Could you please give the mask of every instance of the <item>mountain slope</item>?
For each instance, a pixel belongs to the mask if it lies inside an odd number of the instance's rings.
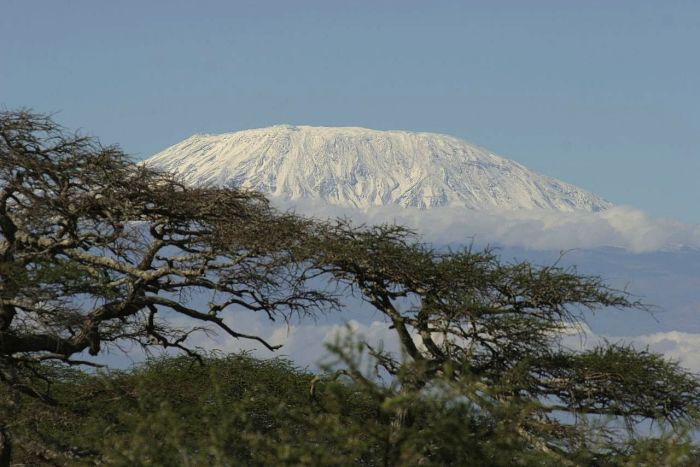
[[[185,181],[193,184],[242,186],[259,190],[273,196],[288,199],[319,199],[334,205],[364,208],[381,205],[395,205],[425,208],[444,206],[463,206],[474,209],[494,208],[507,209],[545,208],[566,211],[578,210],[599,211],[612,205],[591,193],[571,185],[534,172],[515,162],[495,155],[485,149],[446,135],[397,131],[381,131],[359,128],[278,125],[272,127],[215,135],[195,135],[148,159],[147,165],[176,173]]]

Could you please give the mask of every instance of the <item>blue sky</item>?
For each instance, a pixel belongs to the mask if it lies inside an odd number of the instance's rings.
[[[699,90],[700,2],[694,1],[429,1],[177,1],[121,2],[4,0],[0,2],[0,105],[10,108],[26,105],[43,112],[58,112],[57,119],[71,128],[81,128],[109,143],[118,142],[128,152],[143,158],[196,132],[221,132],[280,123],[363,126],[372,128],[434,131],[462,137],[541,172],[587,188],[616,203],[635,205],[654,215],[700,224],[700,94]]]

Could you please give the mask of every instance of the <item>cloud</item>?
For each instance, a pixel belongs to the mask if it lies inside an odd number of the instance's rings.
[[[566,333],[563,342],[565,346],[575,350],[583,350],[605,342],[623,344],[630,344],[637,349],[642,350],[648,349],[653,352],[662,354],[667,358],[678,362],[684,367],[696,374],[700,374],[700,333],[689,333],[677,330],[634,336],[614,336],[602,334],[596,334],[584,325],[580,330],[572,329]]]
[[[333,361],[326,346],[350,334],[376,347],[382,347],[388,352],[399,353],[399,346],[393,330],[389,329],[389,324],[382,321],[372,321],[366,324],[355,320],[344,322],[321,324],[317,323],[281,325],[268,324],[259,318],[257,325],[252,326],[266,341],[274,345],[282,345],[282,348],[274,352],[268,350],[256,341],[229,338],[218,331],[215,337],[207,336],[203,333],[198,334],[188,341],[190,346],[197,346],[209,350],[218,350],[226,353],[246,351],[259,358],[271,358],[280,356],[290,359],[300,366],[315,369],[321,364]],[[246,327],[247,333],[250,328]]]
[[[669,331],[634,337],[634,342],[641,345],[648,345],[651,350],[664,354],[668,357],[679,361],[682,365],[700,375],[700,334],[695,334],[678,331]]]
[[[336,217],[347,217],[358,223],[374,224],[383,223],[397,223],[416,229],[426,241],[437,243],[474,243],[545,250],[564,250],[576,248],[619,247],[635,253],[677,249],[683,247],[700,249],[700,225],[685,224],[674,220],[653,218],[641,210],[628,206],[616,206],[600,212],[537,210],[473,210],[461,207],[447,207],[424,210],[394,206],[384,206],[363,210],[333,206],[312,201],[283,201],[278,199],[272,201],[282,209],[290,209],[319,218]]]
[[[381,345],[385,350],[399,354],[399,345],[395,332],[389,328],[389,323],[376,321],[366,324],[351,320],[347,326],[339,324],[322,326],[301,325],[291,327],[289,333],[280,328],[275,333],[275,342],[284,345],[281,351],[302,366],[314,367],[317,363],[327,360],[327,351],[324,344],[333,342],[336,338],[344,336],[350,328],[355,336],[360,337],[375,347]],[[568,347],[578,350],[584,350],[602,342],[629,344],[640,350],[648,349],[653,352],[660,353],[672,360],[677,361],[684,367],[695,373],[700,375],[700,334],[689,333],[678,331],[660,332],[637,336],[613,336],[594,333],[584,325],[583,333],[571,332],[565,338],[565,343]]]
[[[288,358],[301,367],[307,367],[313,370],[318,368],[320,364],[333,361],[326,346],[351,332],[354,336],[394,354],[400,354],[399,344],[394,330],[390,329],[390,323],[379,320],[364,322],[353,320],[331,323],[305,323],[282,325],[270,322],[259,315],[247,314],[239,325],[243,325],[246,332],[255,333],[275,345],[283,345],[279,351],[271,352],[255,341],[232,339],[220,332],[214,337],[200,333],[195,335],[188,342],[190,346],[197,346],[209,350],[217,350],[225,353],[247,351],[259,358],[272,358],[280,356]],[[563,345],[577,351],[588,349],[605,342],[623,344],[630,344],[641,350],[647,349],[664,355],[668,358],[679,362],[684,367],[695,373],[700,375],[700,333],[691,333],[675,330],[635,336],[619,336],[593,332],[588,326],[582,323],[581,327],[564,329]],[[420,337],[414,336],[415,341],[420,345]]]

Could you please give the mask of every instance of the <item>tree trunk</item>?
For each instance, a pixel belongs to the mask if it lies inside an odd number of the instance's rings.
[[[12,450],[12,445],[10,436],[6,428],[3,425],[0,429],[0,467],[8,467],[10,466]]]
[[[410,428],[413,420],[410,411],[407,407],[401,407],[395,411],[390,422],[388,442],[386,453],[385,466],[392,466],[399,465],[401,461],[401,446],[406,429]]]

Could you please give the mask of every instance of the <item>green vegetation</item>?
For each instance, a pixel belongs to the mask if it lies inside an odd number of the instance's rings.
[[[103,464],[126,465],[697,465],[699,457],[687,434],[699,426],[700,380],[663,356],[621,345],[603,344],[587,351],[574,351],[562,345],[562,335],[583,323],[586,311],[646,308],[627,294],[568,268],[503,262],[491,251],[440,251],[418,241],[411,231],[398,226],[355,227],[344,221],[319,221],[273,210],[261,195],[232,188],[188,187],[167,175],[133,164],[117,147],[102,147],[93,139],[68,134],[48,117],[23,111],[0,113],[0,386],[0,467],[13,463],[58,465]],[[244,356],[204,357],[188,345],[188,336],[206,326],[217,328],[232,338],[254,340],[271,350],[278,348],[226,320],[234,313],[260,313],[270,318],[313,318],[314,314],[342,310],[348,292],[362,299],[384,317],[402,350],[397,356],[350,336],[329,347],[337,361],[322,374],[310,375],[281,360],[262,362]],[[154,361],[134,371],[87,375],[74,367],[92,364],[84,358],[125,343],[179,350],[188,356]]]
[[[361,387],[347,379],[326,381],[283,360],[257,360],[246,355],[205,357],[205,366],[189,357],[155,359],[133,370],[89,375],[78,371],[54,369],[52,394],[64,403],[52,407],[26,395],[13,401],[21,406],[20,414],[9,425],[14,435],[15,461],[20,465],[181,465],[185,466],[268,465],[494,465],[559,465],[557,460],[526,443],[513,428],[513,421],[531,409],[527,407],[503,407],[499,412],[488,414],[446,392],[409,400],[385,386]],[[572,465],[695,465],[700,458],[692,445],[680,438],[644,439],[623,445],[604,456],[591,457],[590,451],[573,455]],[[392,440],[392,415],[397,405],[410,404],[414,409],[414,424],[401,432],[399,440]],[[2,414],[7,415],[9,398],[3,397]]]
[[[89,465],[98,460],[113,465],[272,465],[282,462],[288,463],[346,465],[356,460],[368,463],[377,458],[378,441],[373,438],[372,427],[380,424],[377,405],[352,387],[337,383],[322,387],[323,405],[309,398],[312,375],[296,369],[285,360],[259,361],[242,354],[220,358],[205,358],[206,365],[186,357],[154,360],[134,371],[109,373],[91,376],[75,371],[57,373],[52,393],[65,402],[59,407],[52,407],[28,397],[22,398],[22,417],[11,424],[15,438],[17,461],[33,465],[54,462],[60,464]]]

